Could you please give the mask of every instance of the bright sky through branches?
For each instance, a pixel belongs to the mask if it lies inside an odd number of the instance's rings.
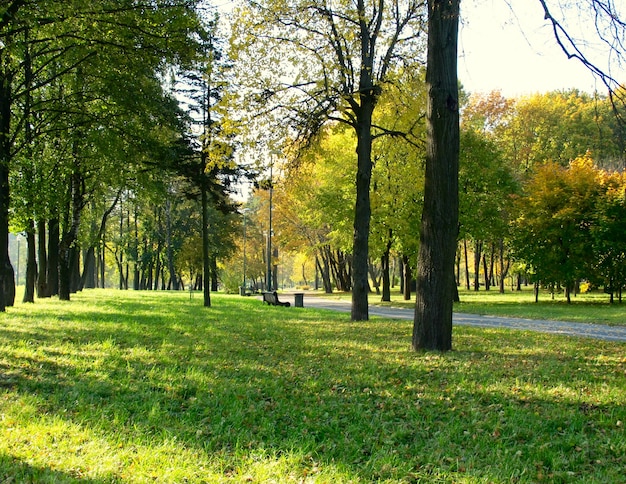
[[[590,93],[597,89],[601,93],[606,93],[606,87],[598,80],[577,59],[568,59],[557,44],[550,24],[546,20],[539,0],[466,0],[461,2],[461,21],[459,39],[459,78],[468,92],[488,92],[495,89],[501,89],[504,95],[511,97],[559,89],[577,88]],[[589,18],[573,9],[565,12],[568,23],[568,33],[577,38],[586,38],[585,52],[603,69],[607,68],[607,47],[599,45],[594,27]],[[621,74],[615,62],[611,67],[611,75],[621,82],[626,82],[626,75],[622,67]],[[563,15],[560,8],[550,6],[560,3],[552,0],[549,4],[555,17]],[[624,6],[625,1],[615,0],[615,4]],[[622,13],[626,12],[625,8],[619,7]]]

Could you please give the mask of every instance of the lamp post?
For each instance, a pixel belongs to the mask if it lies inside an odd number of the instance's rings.
[[[246,295],[246,225],[247,217],[246,217],[248,210],[246,207],[243,211],[243,283],[242,288],[241,295]]]
[[[269,227],[267,235],[267,260],[266,281],[266,285],[267,291],[272,291],[272,277],[271,279],[272,267],[271,263],[272,261],[272,246],[271,242],[272,232],[272,206],[273,184],[273,175],[272,171],[273,167],[273,163],[270,163],[269,193]]]

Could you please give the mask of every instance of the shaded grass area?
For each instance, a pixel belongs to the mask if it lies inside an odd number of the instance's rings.
[[[128,292],[94,290],[77,295],[70,304],[53,300],[15,308],[0,316],[0,482],[365,482],[622,482],[626,471],[626,345],[497,329],[454,328],[455,351],[448,354],[416,354],[409,351],[411,322],[379,320],[354,323],[344,314],[298,308],[269,307],[252,298],[213,295],[213,308],[203,308],[200,296],[190,300],[188,294]]]

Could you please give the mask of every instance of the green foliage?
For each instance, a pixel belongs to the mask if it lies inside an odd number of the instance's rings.
[[[456,351],[445,355],[409,353],[405,322],[381,320],[348,324],[346,315],[308,309],[266,307],[257,299],[214,295],[217,304],[208,311],[199,298],[179,293],[85,291],[71,304],[51,300],[36,306],[18,306],[4,317],[0,341],[0,477],[6,481],[41,482],[244,482],[513,482],[621,482],[625,460],[623,426],[626,419],[623,345],[527,332],[455,328]]]
[[[612,291],[623,287],[625,281],[621,268],[621,261],[624,257],[626,234],[621,217],[623,212],[623,183],[620,175],[610,175],[595,167],[589,155],[572,161],[569,167],[565,168],[555,163],[548,163],[537,169],[525,187],[525,195],[518,200],[520,216],[516,222],[515,243],[517,257],[531,264],[537,281],[562,285],[571,291],[576,280],[598,278]]]
[[[619,146],[611,101],[605,96],[593,96],[573,90],[571,91],[557,91],[520,98],[514,103],[513,114],[507,124],[503,138],[505,149],[512,162],[523,170],[527,170],[548,160],[564,166],[576,158],[590,151],[596,160],[611,160],[620,156],[621,150]]]

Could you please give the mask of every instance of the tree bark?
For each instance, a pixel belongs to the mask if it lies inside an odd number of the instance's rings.
[[[58,218],[51,218],[48,222],[48,266],[47,281],[48,293],[51,297],[59,294],[59,250],[60,230]]]
[[[391,293],[390,270],[390,253],[393,241],[393,234],[392,229],[389,229],[388,238],[384,253],[381,260],[382,270],[382,296],[381,300],[387,302],[391,302]]]
[[[352,270],[352,296],[351,321],[369,320],[368,303],[369,284],[368,279],[368,253],[370,222],[371,217],[370,190],[372,167],[371,157],[372,141],[371,129],[375,98],[371,84],[368,92],[361,92],[361,105],[355,112],[357,119],[357,157],[356,196],[354,224]],[[361,88],[367,87],[361,84]]]
[[[26,235],[27,241],[27,257],[26,274],[25,287],[23,299],[23,303],[34,303],[35,289],[37,278],[36,246],[34,220],[28,220],[27,225]]]
[[[9,72],[8,64],[10,60],[7,53],[4,49],[0,49],[0,312],[4,312],[10,302],[11,292],[15,293],[15,282],[6,264],[10,265],[8,252],[9,236],[9,208],[10,204],[9,181],[9,172],[11,157],[11,135],[10,131],[12,92],[12,77]]]
[[[72,173],[69,190],[70,194],[66,208],[67,212],[64,218],[64,230],[59,247],[59,299],[69,301],[70,295],[78,286],[75,276],[78,266],[78,250],[77,243],[82,209],[84,208],[84,181],[82,176],[79,171],[79,162],[75,158],[74,173]]]
[[[415,350],[433,350],[446,351],[452,349],[452,323],[454,276],[454,267],[458,230],[459,119],[458,96],[457,55],[459,10],[460,0],[428,0],[428,33],[426,82],[428,91],[427,120],[428,128],[424,196],[418,263],[415,312],[412,345]]]
[[[482,242],[476,239],[474,246],[474,277],[475,275],[474,284],[474,291],[479,291],[480,285],[480,264],[482,256]]]
[[[486,248],[483,252],[482,260],[483,264],[484,282],[486,292],[490,290],[491,283],[490,274],[488,266],[487,255],[487,251]]]
[[[46,248],[46,224],[45,219],[37,220],[37,236],[39,267],[37,285],[37,296],[40,298],[50,297],[47,284],[48,258]]]
[[[404,300],[411,300],[411,287],[413,276],[408,256],[403,256],[404,272],[403,294]]]
[[[202,194],[202,275],[203,283],[204,307],[207,308],[211,307],[211,285],[209,282],[211,279],[211,262],[209,258],[209,216],[208,212],[209,208],[209,200],[206,187],[202,186],[201,185],[200,190]]]
[[[176,272],[175,272],[174,255],[172,244],[171,210],[171,202],[168,198],[166,201],[166,242],[167,262],[170,278],[168,286],[170,286],[172,290],[179,291],[179,283]]]

